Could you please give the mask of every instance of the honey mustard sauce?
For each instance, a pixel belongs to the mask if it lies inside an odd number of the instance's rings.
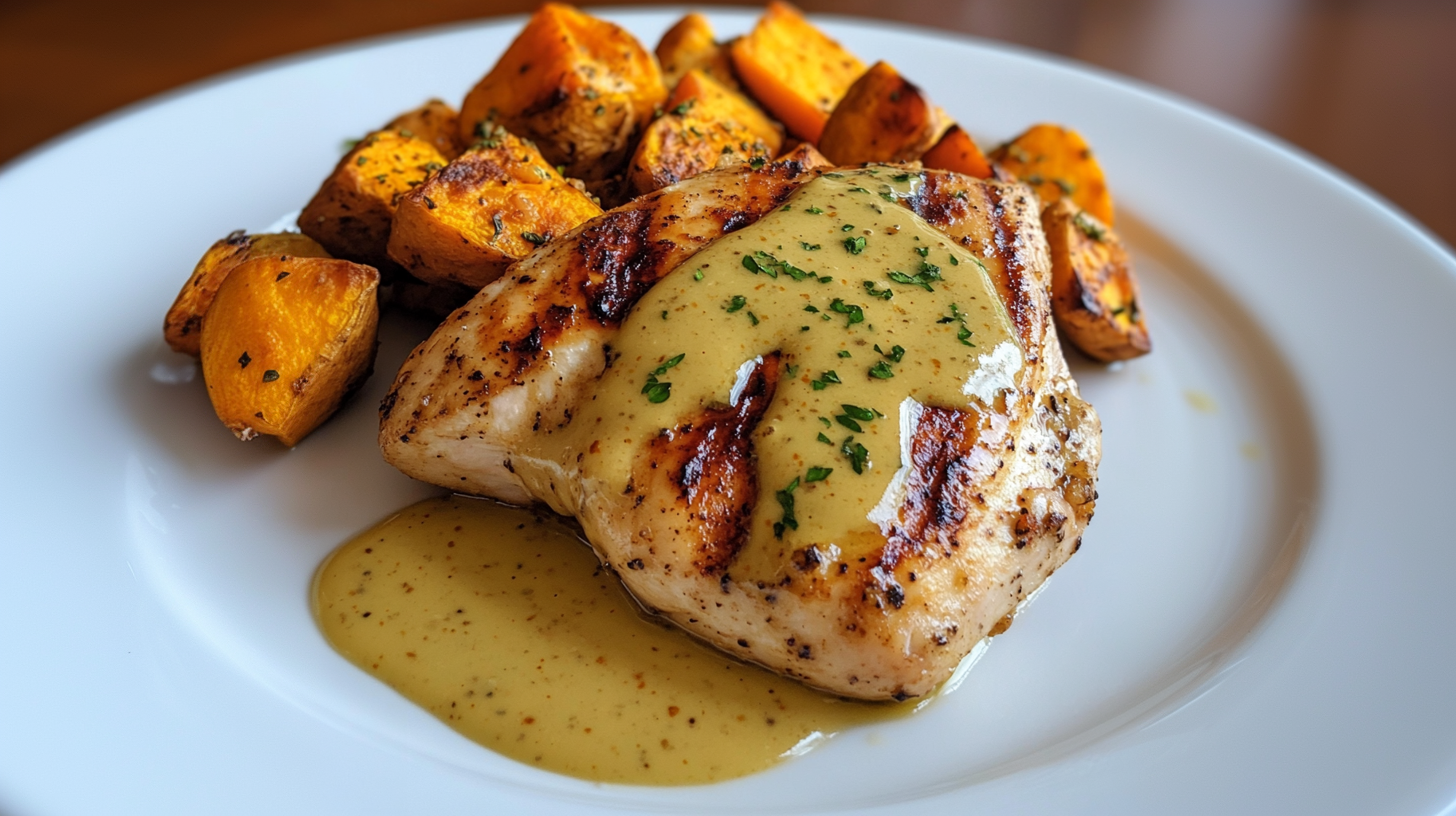
[[[318,568],[313,595],[316,618],[330,644],[348,659],[479,744],[532,766],[590,780],[649,785],[701,784],[760,771],[850,726],[908,713],[915,704],[860,703],[837,699],[718,652],[676,629],[642,615],[618,581],[568,527],[551,517],[478,499],[442,498],[416,503],[340,547]]]
[[[923,405],[978,410],[1013,386],[1023,355],[988,268],[1000,259],[974,254],[895,201],[914,195],[920,176],[886,166],[827,173],[803,185],[782,207],[743,229],[721,237],[664,277],[638,302],[612,343],[612,358],[592,397],[563,429],[543,429],[512,461],[514,472],[562,513],[583,505],[583,495],[624,493],[647,440],[715,406],[732,405],[758,361],[777,352],[783,369],[772,404],[753,433],[758,483],[766,500],[756,503],[748,540],[733,559],[734,580],[773,584],[791,571],[791,554],[813,546],[823,564],[852,560],[884,546],[884,530],[902,502],[909,447]],[[578,467],[580,478],[564,477],[568,462]]]
[[[804,184],[779,210],[712,243],[662,279],[640,300],[612,343],[609,364],[593,393],[564,427],[541,429],[526,450],[512,452],[512,468],[537,497],[564,513],[596,495],[622,495],[648,439],[709,409],[734,403],[754,368],[768,355],[778,354],[782,373],[771,406],[752,433],[761,498],[731,569],[736,581],[774,582],[790,568],[793,553],[813,546],[825,565],[865,556],[884,544],[883,529],[900,506],[912,439],[922,406],[983,410],[1003,398],[1024,358],[990,278],[998,259],[971,253],[898,203],[920,183],[916,175],[883,167],[830,173]],[[472,739],[522,762],[586,779],[637,784],[697,784],[750,774],[853,724],[908,712],[907,706],[842,701],[716,652],[675,629],[643,618],[618,581],[572,533],[554,521],[479,500],[444,499],[415,505],[338,549],[320,568],[315,585],[316,615],[328,639],[345,656]]]

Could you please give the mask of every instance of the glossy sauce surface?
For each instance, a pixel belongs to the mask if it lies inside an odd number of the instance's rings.
[[[564,463],[578,462],[582,479],[605,494],[624,493],[648,440],[716,408],[733,405],[755,367],[768,355],[778,354],[781,372],[771,406],[752,433],[760,496],[733,568],[734,578],[772,582],[789,572],[792,555],[812,547],[821,561],[850,560],[884,546],[883,528],[901,503],[911,440],[922,405],[967,409],[992,404],[1023,364],[1022,352],[986,267],[999,262],[967,251],[897,201],[915,195],[920,177],[889,166],[828,173],[805,184],[778,210],[713,242],[658,282],[637,304],[612,344],[612,359],[591,400],[562,430],[544,429],[533,438],[534,449],[512,458],[517,476],[537,484],[536,495],[580,487],[560,477]]]
[[[851,725],[910,713],[914,704],[874,704],[837,699],[729,657],[660,622],[643,617],[613,574],[605,571],[571,529],[552,518],[482,500],[446,497],[417,503],[341,546],[320,567],[314,582],[314,612],[329,642],[344,656],[477,743],[535,767],[597,781],[657,785],[698,784],[737,777],[763,769]]]

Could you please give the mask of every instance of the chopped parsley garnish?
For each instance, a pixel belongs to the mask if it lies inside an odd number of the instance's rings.
[[[841,358],[847,358],[851,357],[851,352],[847,350],[841,350],[836,354]]]
[[[832,426],[832,424],[828,418],[821,416],[817,419],[827,428]]]
[[[891,281],[905,285],[917,286],[929,292],[934,292],[930,282],[941,281],[940,267],[926,262],[921,262],[919,272],[912,276],[898,271],[891,271],[886,275]]]
[[[696,98],[694,97],[686,100],[671,109],[670,113],[681,116],[689,112],[696,102]]]
[[[855,186],[850,188],[850,192],[859,192],[868,193],[869,191],[861,186]]]
[[[894,363],[898,363],[902,361],[906,350],[901,346],[897,345],[893,346],[889,352],[883,351],[876,343],[874,350]]]
[[[756,251],[749,255],[743,256],[742,266],[755,274],[764,273],[775,279],[781,273],[798,280],[803,280],[814,275],[790,263],[779,259],[768,253],[761,251]]]
[[[746,304],[746,297],[739,295],[734,295],[731,299],[728,305],[724,307],[727,313],[734,313],[744,308]]]
[[[866,239],[862,236],[857,236],[844,239],[843,243],[847,251],[853,255],[858,255],[862,253],[866,246]]]
[[[753,169],[757,170],[762,168],[766,165],[767,161],[766,157],[759,155],[761,156],[756,156],[749,161],[749,166]]]
[[[823,214],[824,210],[816,206],[811,206],[804,211],[810,214]]]
[[[850,436],[845,439],[840,448],[840,452],[849,460],[852,468],[856,474],[862,474],[869,466],[869,452],[863,445],[854,441],[854,437]]]
[[[836,298],[831,302],[830,310],[836,313],[847,315],[847,327],[855,324],[864,322],[865,319],[862,306],[845,303],[842,299]]]
[[[1052,181],[1062,190],[1063,194],[1069,196],[1074,194],[1076,188],[1074,184],[1068,180],[1063,178],[1056,178]]]
[[[801,248],[807,251],[817,251],[823,247],[819,244],[811,244],[804,241],[799,241]]]
[[[658,377],[665,375],[668,370],[676,366],[683,361],[685,354],[678,354],[665,362],[652,371],[647,377],[647,381],[641,391],[651,403],[662,403],[670,397],[671,382],[659,382]]]
[[[888,287],[882,290],[878,290],[874,281],[864,280],[863,285],[867,293],[872,297],[887,300],[891,299],[893,295],[893,291]]]
[[[821,310],[811,304],[804,307],[803,311],[813,313],[817,313]]]
[[[832,440],[823,433],[821,431],[817,436],[817,440],[825,444],[833,444]]]
[[[356,163],[358,166],[362,166],[367,163],[368,163],[369,159],[367,156],[361,155],[357,157]]]
[[[950,306],[950,315],[937,320],[938,324],[954,323],[958,323],[957,340],[963,345],[974,348],[976,346],[968,340],[972,335],[972,331],[965,324],[965,317],[964,313],[960,312],[957,305],[953,303]]]
[[[781,506],[783,513],[781,521],[773,525],[775,537],[781,539],[786,529],[798,530],[798,523],[795,517],[793,493],[799,485],[800,478],[796,477],[783,489],[776,491],[775,496]]]
[[[1106,230],[1099,225],[1095,223],[1083,212],[1078,212],[1073,219],[1073,224],[1088,237],[1095,241],[1101,242],[1106,237]]]
[[[949,263],[954,266],[959,266],[959,261],[955,255],[951,254],[949,257]]]
[[[262,382],[266,383],[278,380],[280,376],[276,370],[269,369],[264,372],[262,378]]]
[[[836,372],[832,370],[827,370],[817,379],[811,381],[811,388],[816,391],[823,390],[830,384],[841,384],[842,380]]]
[[[882,360],[878,362],[868,370],[869,375],[874,378],[881,379],[889,379],[894,377],[894,373],[889,364]]]
[[[929,248],[924,246],[920,247],[916,247],[915,252],[922,257],[928,256]]]
[[[852,231],[856,228],[851,224],[846,224],[841,227],[841,231],[846,232]]]
[[[760,321],[758,317],[751,311],[746,313],[754,327],[759,325]]]
[[[700,281],[704,279],[704,273],[702,269],[699,269],[694,272],[694,277],[693,275],[695,281]]]
[[[537,246],[540,246],[548,241],[548,237],[542,235],[534,232],[526,231],[521,233],[522,239]]]
[[[833,472],[833,468],[814,466],[809,468],[804,480],[806,484],[825,480]]]

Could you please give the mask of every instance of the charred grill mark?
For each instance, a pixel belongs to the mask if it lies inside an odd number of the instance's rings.
[[[990,208],[990,223],[994,247],[1007,277],[1007,309],[1023,340],[1026,356],[1029,362],[1035,362],[1038,358],[1036,339],[1038,317],[1034,302],[1027,296],[1029,282],[1019,233],[1008,216],[1007,190],[1019,195],[1021,188],[984,185],[985,192]]]
[[[748,537],[750,518],[758,496],[755,459],[751,440],[753,431],[771,404],[780,373],[779,355],[767,355],[750,376],[737,403],[729,407],[707,409],[702,414],[653,439],[648,459],[664,463],[671,484],[678,492],[678,499],[695,523],[698,546],[692,566],[706,576],[718,573],[726,568]]]
[[[590,316],[599,323],[611,327],[619,325],[637,302],[666,270],[665,257],[672,247],[670,243],[652,240],[652,223],[656,200],[649,200],[636,207],[611,212],[597,218],[581,232],[578,247],[586,278],[580,283]]]
[[[969,412],[945,408],[926,408],[919,421],[911,451],[911,466],[901,523],[892,528],[878,566],[888,574],[908,558],[931,546],[945,552],[956,546],[955,535],[967,517],[969,505],[974,501],[972,486],[988,475],[976,460],[990,461],[989,453],[981,442],[979,417]],[[978,458],[977,447],[983,448]]]
[[[941,173],[922,173],[923,183],[915,193],[902,201],[910,209],[933,225],[942,228],[956,221],[965,219],[969,211],[967,184],[954,177]]]

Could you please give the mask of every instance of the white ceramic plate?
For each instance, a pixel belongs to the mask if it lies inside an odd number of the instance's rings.
[[[1142,277],[1156,354],[1113,370],[1078,364],[1077,375],[1105,421],[1100,513],[1081,550],[955,692],[917,717],[844,734],[817,751],[757,776],[706,788],[650,789],[595,785],[534,770],[477,747],[333,654],[310,621],[306,593],[312,569],[337,542],[430,491],[386,467],[374,447],[375,404],[400,359],[428,327],[392,320],[369,392],[295,450],[236,442],[213,417],[196,371],[160,343],[160,318],[202,248],[234,228],[262,229],[306,200],[339,155],[340,144],[433,94],[457,101],[519,29],[513,19],[333,51],[215,81],[120,114],[18,161],[0,174],[0,253],[8,284],[0,305],[6,525],[0,592],[0,809],[8,814],[426,813],[651,811],[798,812],[869,808],[904,813],[1436,813],[1456,799],[1456,539],[1450,529],[1456,262],[1431,236],[1340,176],[1239,125],[1124,80],[1019,51],[875,23],[825,20],[825,28],[866,59],[888,58],[986,141],[1002,139],[1039,120],[1073,124],[1098,148]],[[652,43],[675,13],[610,14]],[[721,12],[714,19],[725,35],[747,29],[753,14]]]

